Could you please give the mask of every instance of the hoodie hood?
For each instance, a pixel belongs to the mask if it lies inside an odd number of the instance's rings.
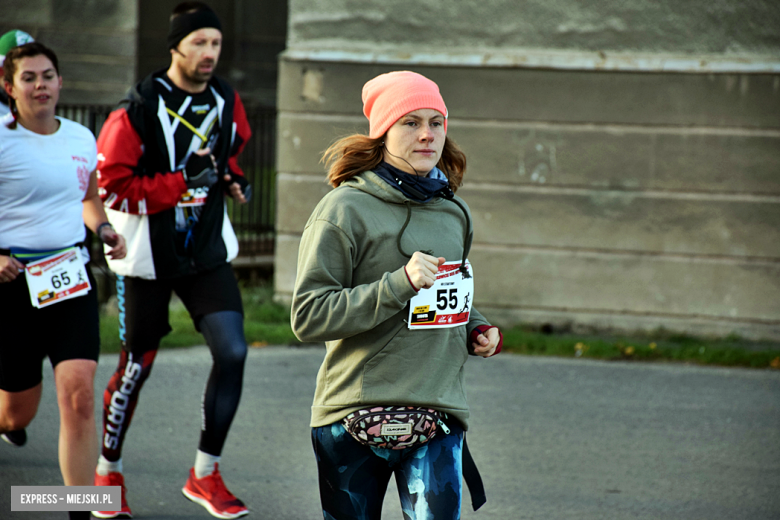
[[[419,202],[426,203],[438,196],[447,196],[450,190],[448,180],[441,170],[435,167],[425,176],[420,176],[407,173],[385,162],[382,162],[372,170],[386,182],[403,193],[409,199]]]
[[[372,171],[366,171],[343,182],[339,188],[346,187],[354,188],[369,194],[382,200],[388,203],[403,205],[407,201],[413,204],[421,204],[421,203],[410,200],[399,190],[390,185],[378,175]],[[442,199],[435,199],[430,203],[440,203]]]
[[[402,244],[403,235],[411,220],[414,207],[447,204],[451,202],[458,206],[462,212],[465,220],[462,259],[460,271],[465,277],[471,277],[464,264],[470,250],[473,233],[471,219],[464,202],[448,188],[445,193],[427,202],[417,202],[409,199],[402,191],[391,185],[383,178],[372,171],[366,171],[342,183],[338,189],[343,187],[354,188],[369,194],[391,204],[402,204],[406,206],[407,212],[406,221],[400,229],[396,241],[398,250],[405,258],[410,258],[414,251],[410,252],[403,249]],[[425,254],[433,255],[433,251],[421,250]]]
[[[370,194],[386,202],[396,204],[404,204],[409,201],[413,206],[444,204],[449,198],[444,195],[438,195],[428,202],[420,202],[412,199],[405,195],[402,191],[391,185],[383,178],[373,171],[366,171],[343,182],[339,187],[351,187]],[[460,199],[453,194],[453,198]]]

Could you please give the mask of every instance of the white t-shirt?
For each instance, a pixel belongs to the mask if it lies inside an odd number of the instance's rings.
[[[85,239],[85,231],[82,216],[82,202],[88,187],[90,175],[97,165],[96,139],[88,129],[77,123],[57,117],[61,127],[52,135],[43,135],[32,132],[18,124],[13,130],[0,123],[0,248],[20,247],[39,250],[52,250],[71,246]]]

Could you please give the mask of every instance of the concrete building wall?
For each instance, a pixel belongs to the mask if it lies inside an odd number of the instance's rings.
[[[731,0],[690,0],[686,2],[671,0],[601,0],[597,2],[583,2],[576,0],[530,0],[434,1],[423,5],[413,0],[393,0],[386,2],[366,2],[362,0],[291,0],[289,46],[295,48],[322,46],[346,50],[352,47],[375,49],[379,46],[411,48],[418,44],[434,46],[450,52],[454,49],[553,49],[573,51],[623,51],[649,53],[726,54],[776,54],[780,43],[778,28],[780,13],[777,4],[771,0],[746,2]]]
[[[291,0],[287,51],[281,56],[279,89],[278,202],[275,288],[278,299],[289,300],[294,283],[297,248],[304,225],[315,204],[328,190],[319,154],[340,135],[368,130],[360,99],[362,83],[385,71],[411,69],[436,80],[450,111],[449,135],[464,148],[470,163],[461,193],[473,211],[476,236],[471,258],[476,270],[476,304],[491,320],[504,326],[522,322],[605,329],[665,329],[698,334],[780,338],[780,5],[775,2],[701,1],[608,1],[585,5],[575,0],[446,2],[423,5],[406,0],[380,2]]]

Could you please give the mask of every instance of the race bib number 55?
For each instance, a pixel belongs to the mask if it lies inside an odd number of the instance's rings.
[[[32,305],[37,308],[42,308],[55,303],[84,295],[91,289],[85,265],[78,248],[74,247],[61,252],[39,260],[26,265],[26,280],[30,294]]]
[[[434,285],[430,288],[421,290],[411,299],[408,320],[408,329],[422,329],[454,327],[467,323],[472,305],[474,290],[474,274],[470,263],[466,260],[465,265],[470,277],[466,278],[460,270],[461,261],[446,262],[438,268]]]

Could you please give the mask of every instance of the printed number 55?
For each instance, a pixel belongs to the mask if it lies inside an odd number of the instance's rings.
[[[449,300],[449,306],[452,310],[456,308],[458,304],[457,289],[453,288],[448,290],[444,289],[437,290],[437,308],[440,310],[444,310],[447,308],[448,300]]]

